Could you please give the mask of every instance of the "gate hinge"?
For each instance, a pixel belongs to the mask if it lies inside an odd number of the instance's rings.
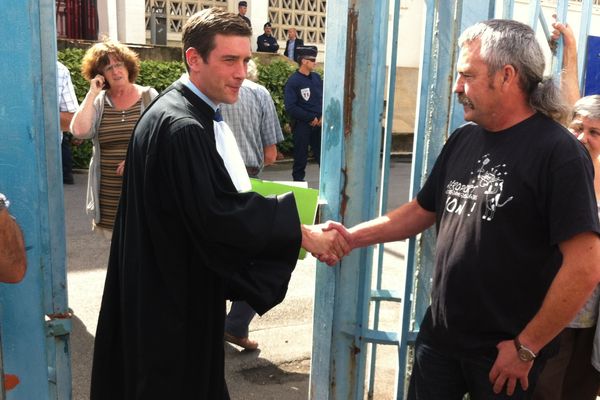
[[[51,337],[64,336],[70,334],[72,330],[72,320],[73,312],[67,312],[65,313],[58,313],[46,315],[46,336]]]

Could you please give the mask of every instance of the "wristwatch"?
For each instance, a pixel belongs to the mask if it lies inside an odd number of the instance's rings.
[[[520,343],[518,336],[514,338],[514,342],[517,352],[519,359],[524,362],[529,362],[534,360],[537,356],[532,350]]]
[[[0,193],[0,211],[2,211],[4,209],[9,207],[10,203],[9,201],[4,194]]]

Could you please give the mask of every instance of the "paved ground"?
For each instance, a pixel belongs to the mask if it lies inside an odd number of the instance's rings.
[[[312,313],[316,264],[314,258],[308,256],[306,260],[299,262],[289,286],[288,294],[284,302],[262,317],[255,318],[250,327],[252,337],[260,342],[259,351],[245,352],[231,345],[225,344],[227,379],[232,398],[238,400],[307,400],[308,393],[312,331]],[[91,232],[91,226],[84,212],[86,174],[75,174],[75,185],[65,185],[65,199],[67,234],[69,302],[74,312],[72,346],[73,400],[85,400],[89,399],[89,378],[91,366],[91,357],[108,256],[108,241]],[[379,400],[392,399],[396,360],[395,348],[379,347],[375,398]],[[410,163],[395,161],[391,169],[389,205],[395,207],[406,200],[409,181]],[[395,289],[403,286],[396,278],[402,265],[405,244],[399,243],[386,248],[385,264],[389,267],[383,278],[387,284],[394,283]],[[271,180],[289,180],[291,164],[282,163],[266,169],[261,177]],[[398,324],[399,308],[392,305],[382,312],[382,327],[391,329]],[[318,167],[310,164],[306,175],[310,187],[318,187]]]

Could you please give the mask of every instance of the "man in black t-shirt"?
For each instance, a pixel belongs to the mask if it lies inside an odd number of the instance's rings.
[[[600,280],[600,232],[593,185],[593,168],[586,150],[556,121],[566,112],[554,82],[543,77],[544,57],[531,27],[515,21],[492,20],[476,24],[465,31],[459,39],[460,53],[454,90],[464,108],[465,120],[472,122],[456,130],[445,145],[417,198],[382,217],[358,225],[348,230],[337,224],[331,226],[344,233],[352,248],[409,238],[436,223],[437,239],[431,306],[423,319],[417,341],[408,399],[462,399],[467,392],[475,399],[528,398],[539,372],[553,348],[548,344],[577,313]]]

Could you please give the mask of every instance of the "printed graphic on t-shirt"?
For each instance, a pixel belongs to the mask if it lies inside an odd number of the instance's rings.
[[[468,184],[466,184],[453,180],[448,183],[446,190],[446,200],[445,211],[451,213],[459,215],[466,214],[469,218],[475,211],[479,209],[478,204],[484,204],[482,219],[488,221],[492,220],[497,210],[513,200],[513,196],[506,198],[503,194],[505,177],[509,174],[506,171],[506,164],[493,165],[488,153],[477,162],[479,166],[478,169],[470,173],[471,177]]]
[[[306,101],[307,101],[310,99],[311,93],[310,88],[302,88],[301,91],[302,98]]]

